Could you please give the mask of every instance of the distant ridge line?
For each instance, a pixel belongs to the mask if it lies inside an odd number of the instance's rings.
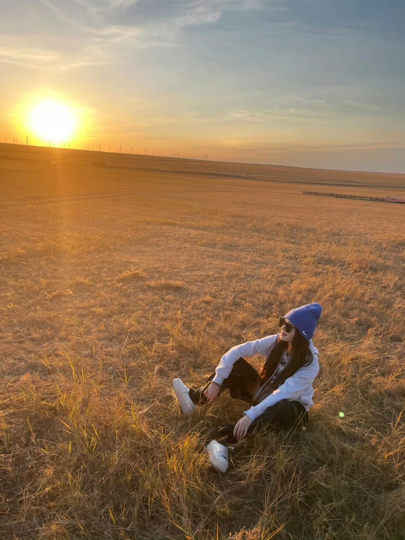
[[[97,167],[102,175],[117,171],[117,181],[121,176],[118,171],[128,171],[128,175],[133,176],[144,173],[164,175],[168,178],[185,177],[191,182],[196,178],[217,180],[228,179],[244,182],[250,180],[263,183],[276,183],[281,185],[337,186],[360,189],[385,189],[392,193],[393,188],[403,191],[405,187],[405,175],[397,173],[383,173],[360,171],[348,171],[328,169],[319,169],[271,164],[253,164],[213,161],[207,161],[185,158],[175,159],[165,156],[149,156],[88,151],[84,150],[26,146],[0,143],[0,163],[8,160],[36,164],[50,169],[63,168]]]

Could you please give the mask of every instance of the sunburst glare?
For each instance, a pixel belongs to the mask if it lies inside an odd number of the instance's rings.
[[[38,104],[32,111],[30,117],[30,125],[35,134],[45,140],[60,143],[70,140],[75,130],[77,122],[75,115],[71,108],[63,104],[53,101],[48,101]]]

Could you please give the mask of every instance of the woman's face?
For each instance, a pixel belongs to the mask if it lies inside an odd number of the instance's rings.
[[[280,340],[286,342],[291,343],[293,340],[295,335],[296,329],[297,328],[293,327],[292,328],[289,333],[288,331],[287,333],[286,329],[284,324],[281,329],[281,333]]]

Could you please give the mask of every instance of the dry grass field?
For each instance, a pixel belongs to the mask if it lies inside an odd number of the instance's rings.
[[[0,540],[130,539],[335,540],[401,539],[405,537],[405,275],[405,206],[302,195],[302,189],[381,195],[405,195],[405,176],[229,164],[0,145],[0,383]],[[189,417],[182,416],[171,391],[171,379],[176,375],[195,385],[201,384],[228,348],[243,341],[278,332],[277,319],[292,307],[315,301],[325,308],[314,341],[320,352],[320,369],[308,430],[291,433],[261,433],[236,445],[228,473],[222,476],[210,467],[203,448],[216,427],[239,419],[245,406],[226,395]],[[91,162],[105,162],[106,166],[91,166]]]

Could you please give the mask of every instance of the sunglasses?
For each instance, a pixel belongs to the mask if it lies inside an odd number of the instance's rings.
[[[284,325],[284,328],[287,333],[291,332],[292,329],[295,328],[290,322],[286,321],[287,320],[283,317],[280,317],[279,322],[280,327],[283,327]]]

